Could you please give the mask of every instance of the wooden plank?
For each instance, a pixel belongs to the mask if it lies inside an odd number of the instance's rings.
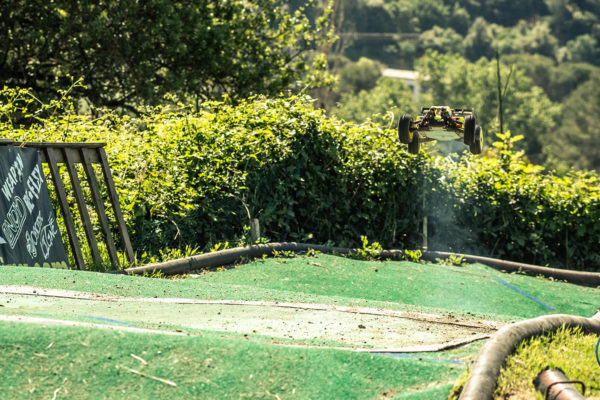
[[[65,224],[71,248],[77,268],[81,270],[85,269],[85,265],[79,241],[77,237],[74,222],[67,199],[64,184],[60,175],[57,164],[54,159],[54,153],[56,149],[45,148],[43,152],[46,158],[49,167],[62,214]]]
[[[76,148],[66,147],[62,149],[63,151],[56,153],[55,161],[58,163],[65,163],[67,162],[64,156],[64,154],[66,151],[69,155],[70,160],[74,163],[82,163],[84,162],[81,156],[80,150],[86,148],[84,147]],[[100,163],[101,161],[98,156],[94,150],[89,156],[89,162],[96,163]],[[42,158],[42,162],[47,162],[43,156]]]
[[[94,204],[99,220],[101,228],[109,254],[113,266],[119,267],[118,253],[117,252],[110,228],[97,178],[92,164],[89,159],[90,159],[89,153],[97,153],[93,150],[80,148],[81,157],[83,161],[83,166],[89,183]]]
[[[106,143],[64,143],[42,142],[21,142],[4,139],[0,139],[0,145],[10,145],[20,147],[27,147],[36,148],[42,150],[49,148],[64,149],[69,152],[72,161],[76,163],[83,163],[79,150],[84,148],[93,149],[103,147]],[[67,163],[62,152],[53,152],[55,163]],[[102,163],[96,151],[89,154],[89,160],[93,163]],[[45,152],[41,150],[41,157],[43,164],[48,162],[45,156]]]
[[[127,256],[128,261],[135,266],[135,257],[121,209],[118,195],[117,195],[115,187],[104,148],[97,148],[97,152],[101,161],[101,165],[113,209],[121,238],[122,244]]]
[[[93,229],[92,225],[83,194],[81,186],[74,163],[71,159],[70,153],[66,149],[62,149],[68,171],[80,214],[84,229],[94,262],[98,266],[102,265],[102,259]]]
[[[103,147],[107,144],[103,142],[78,142],[74,143],[54,142],[29,142],[17,141],[9,139],[0,139],[0,145],[11,145],[19,147],[49,148],[57,148],[61,149],[66,148],[73,148],[77,149],[82,148],[98,148]]]

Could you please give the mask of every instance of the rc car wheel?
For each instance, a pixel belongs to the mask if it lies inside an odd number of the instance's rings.
[[[474,137],[473,143],[469,145],[470,151],[473,154],[477,154],[475,155],[481,154],[481,153],[483,149],[483,130],[481,126],[477,125],[475,128]]]
[[[419,140],[419,136],[418,131],[414,131],[412,139],[408,145],[408,149],[409,153],[414,154],[418,154],[420,146]]]
[[[473,143],[475,135],[476,124],[476,120],[474,115],[469,115],[465,118],[464,123],[464,136],[463,140],[465,145],[470,145]]]
[[[409,144],[411,141],[410,129],[410,125],[412,118],[412,116],[408,114],[404,114],[400,119],[398,125],[398,132],[399,138],[401,143],[405,144]]]

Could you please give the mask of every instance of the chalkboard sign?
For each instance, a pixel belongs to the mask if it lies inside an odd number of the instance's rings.
[[[21,265],[58,268],[68,268],[68,261],[56,221],[56,215],[51,204],[38,150],[31,148],[24,148],[9,146],[0,146],[0,264],[7,265]]]

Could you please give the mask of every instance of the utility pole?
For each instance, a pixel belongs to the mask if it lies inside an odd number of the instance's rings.
[[[500,129],[500,133],[502,134],[504,133],[503,128],[503,98],[505,97],[513,70],[513,66],[511,65],[509,73],[503,89],[502,88],[501,76],[500,71],[500,56],[498,51],[496,49],[497,73],[498,100],[498,113]]]
[[[500,52],[496,51],[497,71],[497,76],[498,98],[498,110],[500,129],[500,133],[503,134],[503,113],[502,104],[503,96],[501,88],[500,64],[500,58],[499,53]]]

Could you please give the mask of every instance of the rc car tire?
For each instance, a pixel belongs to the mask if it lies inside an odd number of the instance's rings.
[[[411,140],[410,133],[410,125],[412,118],[412,116],[408,114],[403,114],[400,119],[398,125],[398,133],[400,142],[404,144],[410,144]]]
[[[409,153],[414,154],[418,154],[420,146],[419,137],[418,131],[414,131],[412,139],[408,145],[408,149]]]
[[[469,146],[473,143],[475,136],[476,123],[476,119],[474,115],[469,115],[465,118],[464,123],[464,144]]]
[[[477,155],[482,153],[483,147],[483,130],[481,126],[477,125],[476,125],[474,133],[474,138],[473,142],[469,145],[470,151],[473,154]]]

